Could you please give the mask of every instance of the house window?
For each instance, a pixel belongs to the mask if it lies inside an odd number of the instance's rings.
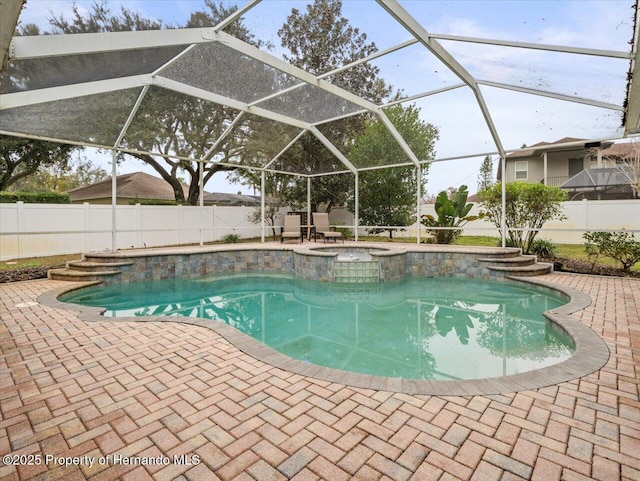
[[[518,180],[524,180],[528,179],[528,162],[526,161],[515,162],[515,179]]]

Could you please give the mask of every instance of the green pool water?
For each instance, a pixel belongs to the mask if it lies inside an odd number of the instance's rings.
[[[478,379],[525,372],[558,363],[570,357],[574,349],[571,338],[545,319],[542,312],[567,303],[564,298],[549,291],[519,284],[455,278],[408,278],[402,281],[355,287],[330,283],[261,275],[242,275],[228,277],[144,282],[86,289],[62,296],[61,301],[107,308],[106,317],[141,316],[181,316],[206,318],[216,322],[225,322],[290,357],[328,367],[373,375],[415,379]]]

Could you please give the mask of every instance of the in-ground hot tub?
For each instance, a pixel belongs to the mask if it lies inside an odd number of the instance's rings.
[[[297,276],[304,279],[354,284],[368,284],[382,281],[399,280],[404,278],[406,274],[406,250],[398,247],[320,246],[306,246],[294,249],[294,268]]]

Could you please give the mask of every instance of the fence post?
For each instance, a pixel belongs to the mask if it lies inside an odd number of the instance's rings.
[[[87,252],[90,250],[89,245],[89,239],[90,233],[88,232],[90,229],[90,207],[88,202],[83,202],[84,220],[83,224],[84,230],[84,235],[83,252]]]
[[[18,258],[22,258],[22,237],[21,233],[23,232],[24,212],[24,201],[16,201],[17,217],[17,231],[18,243],[17,241],[18,247]]]
[[[211,216],[212,214],[212,236],[211,240],[213,241],[217,240],[216,237],[216,219],[215,215],[216,206],[212,204]]]
[[[585,231],[588,231],[589,227],[589,208],[588,201],[587,199],[583,199],[584,211],[584,221]]]
[[[177,215],[178,235],[178,245],[182,245],[182,205],[180,204],[176,207],[178,207]]]
[[[135,246],[139,248],[143,246],[142,242],[142,217],[141,206],[140,202],[135,204],[136,212],[136,239],[137,245]]]

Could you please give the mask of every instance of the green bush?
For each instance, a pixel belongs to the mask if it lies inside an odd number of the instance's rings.
[[[428,233],[432,234],[435,238],[436,243],[441,244],[450,244],[462,233],[462,229],[452,229],[456,227],[461,227],[471,221],[483,218],[485,213],[475,216],[468,215],[474,204],[467,203],[468,192],[466,185],[462,185],[458,191],[450,199],[446,191],[440,192],[436,199],[435,208],[437,218],[431,215],[423,215],[420,222],[427,227],[431,227],[435,229],[427,229]],[[437,229],[439,228],[449,228],[447,229]]]
[[[353,236],[353,232],[351,228],[345,227],[340,224],[336,224],[335,230],[338,232],[342,233],[342,235],[343,239],[348,240],[352,238]]]
[[[507,237],[505,239],[505,247],[518,247],[514,241],[511,238]],[[498,239],[495,245],[498,247],[502,247],[502,239]]]
[[[240,241],[240,236],[237,234],[232,233],[225,235],[222,240],[225,243],[239,243]]]
[[[542,258],[548,259],[552,259],[556,257],[557,253],[557,247],[554,243],[547,239],[538,238],[534,240],[532,244],[530,249],[530,253]]]
[[[640,241],[636,241],[633,234],[625,231],[619,232],[590,232],[583,234],[583,238],[586,240],[585,249],[588,255],[594,257],[594,265],[598,255],[603,255],[611,258],[621,263],[623,271],[628,272],[634,265],[640,261]]]
[[[20,201],[26,203],[58,204],[69,204],[70,200],[69,195],[65,193],[41,192],[14,192],[0,191],[0,203],[15,203]]]
[[[547,221],[556,220],[563,220],[567,217],[562,213],[562,202],[567,199],[567,192],[557,187],[552,187],[541,184],[516,181],[505,184],[506,202],[505,220],[506,224],[506,236],[512,240],[514,245],[521,248],[524,254],[530,254],[533,243],[539,231]],[[492,221],[502,235],[502,187],[499,183],[479,193],[483,208],[486,209],[486,217]]]

